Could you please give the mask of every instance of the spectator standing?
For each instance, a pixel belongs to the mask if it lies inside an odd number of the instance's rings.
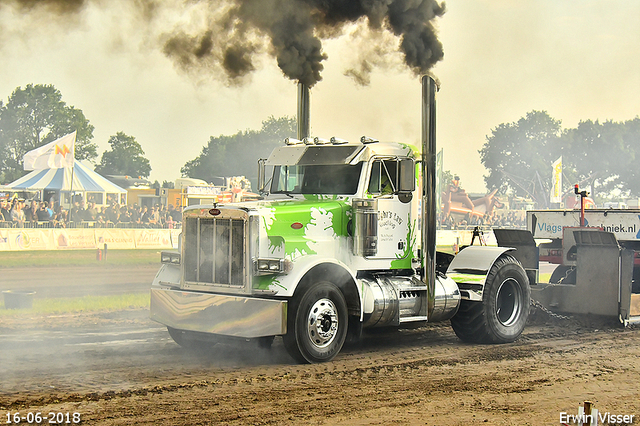
[[[125,227],[130,227],[131,220],[131,216],[129,210],[127,206],[123,206],[120,210],[119,221],[119,223],[124,224]]]
[[[152,226],[153,227],[160,227],[161,224],[159,210],[157,206],[153,206],[151,210],[151,215],[149,221],[149,222]]]
[[[26,221],[31,223],[36,222],[38,221],[37,216],[38,204],[35,200],[31,200],[29,204],[24,210]]]
[[[116,224],[119,220],[119,210],[116,203],[112,203],[108,209],[107,207],[106,214],[106,221],[109,223]]]
[[[53,216],[52,215],[51,221],[55,227],[59,228],[62,227],[62,228],[66,227],[67,217],[67,212],[59,205],[58,204],[55,208]]]
[[[151,214],[149,211],[147,206],[142,206],[141,222],[143,226],[148,227],[150,223],[150,220]]]
[[[11,215],[9,211],[9,208],[8,203],[6,199],[1,199],[0,202],[0,221],[10,222],[11,220]]]
[[[50,215],[48,210],[46,207],[45,202],[41,202],[38,210],[37,211],[37,221],[40,222],[47,222],[51,219],[51,215]]]
[[[169,229],[173,229],[175,226],[175,222],[171,216],[168,210],[165,213],[163,221],[164,223],[165,228]]]
[[[80,207],[79,202],[75,201],[69,213],[69,220],[75,222],[79,222],[82,220]]]
[[[168,212],[171,217],[173,221],[178,223],[181,222],[182,217],[182,213],[181,212],[178,208],[173,208],[175,207],[171,204],[170,203]]]
[[[90,202],[87,209],[86,210],[85,214],[86,216],[86,220],[93,221],[95,221],[98,213],[94,202]]]
[[[22,208],[25,203],[14,199],[12,210],[11,208],[11,217],[13,222],[19,227],[23,227],[26,218],[24,212]]]
[[[96,217],[96,226],[103,228],[106,227],[107,223],[106,218],[106,212],[104,207],[102,207],[98,213]]]
[[[132,208],[129,209],[131,217],[131,222],[135,224],[140,224],[141,213],[140,212],[140,208],[141,207],[136,204],[134,204]]]
[[[49,214],[50,218],[53,217],[54,214],[53,207],[50,203],[51,202],[45,201],[44,203],[47,210]]]

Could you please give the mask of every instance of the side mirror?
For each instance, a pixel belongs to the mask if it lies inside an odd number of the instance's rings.
[[[413,160],[409,159],[403,159],[399,161],[399,171],[398,188],[398,192],[413,192],[415,189],[415,164]]]
[[[403,159],[399,161],[398,176],[398,197],[401,202],[406,203],[411,202],[415,188],[415,164],[413,160],[409,159]]]
[[[263,191],[264,193],[265,181],[265,165],[266,159],[259,159],[258,162],[258,192],[262,193]]]

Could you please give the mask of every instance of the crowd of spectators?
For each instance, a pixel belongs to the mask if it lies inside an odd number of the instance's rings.
[[[76,202],[70,210],[63,209],[60,205],[50,206],[49,202],[33,200],[27,201],[15,198],[12,200],[0,199],[0,227],[9,228],[67,228],[87,227],[120,228],[148,228],[171,229],[180,227],[182,214],[180,209],[170,205],[166,208],[162,205],[156,205],[151,207],[138,205],[129,206],[113,203],[109,206],[97,207],[92,201],[86,204],[82,201]]]
[[[456,221],[452,215],[445,216],[441,213],[439,223],[441,229],[472,229],[477,226],[488,229],[495,228],[503,228],[526,229],[526,215],[524,211],[516,211],[512,210],[500,213],[495,211],[490,215],[486,215],[481,217],[465,218]]]

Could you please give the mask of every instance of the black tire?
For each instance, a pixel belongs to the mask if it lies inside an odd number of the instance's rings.
[[[557,283],[566,284],[576,284],[576,268],[574,267],[563,265],[558,265],[554,270],[549,280],[549,284],[559,284]]]
[[[509,255],[502,255],[494,264],[488,274],[484,289],[482,302],[462,300],[458,312],[451,320],[452,327],[459,338],[465,342],[478,343],[507,343],[515,341],[521,334],[526,324],[529,312],[531,290],[525,270],[515,258]]]
[[[348,327],[348,311],[344,296],[338,287],[330,282],[324,282],[314,283],[301,288],[299,293],[294,296],[288,308],[287,332],[283,337],[283,342],[287,351],[294,360],[301,363],[317,363],[330,361],[339,353],[345,341]]]

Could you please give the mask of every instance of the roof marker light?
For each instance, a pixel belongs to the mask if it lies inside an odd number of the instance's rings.
[[[337,138],[332,136],[330,140],[332,144],[336,145],[347,144],[348,142],[348,140]]]
[[[314,139],[314,143],[317,145],[323,145],[330,144],[331,142],[330,140],[322,138],[316,137]]]
[[[374,143],[378,143],[379,141],[379,140],[366,136],[362,136],[360,139],[361,143],[365,144]]]
[[[288,145],[298,145],[303,143],[302,141],[294,138],[287,137],[286,139],[285,137],[285,144]]]
[[[314,138],[309,137],[305,137],[304,139],[303,137],[303,141],[305,145],[313,145],[314,143]]]

